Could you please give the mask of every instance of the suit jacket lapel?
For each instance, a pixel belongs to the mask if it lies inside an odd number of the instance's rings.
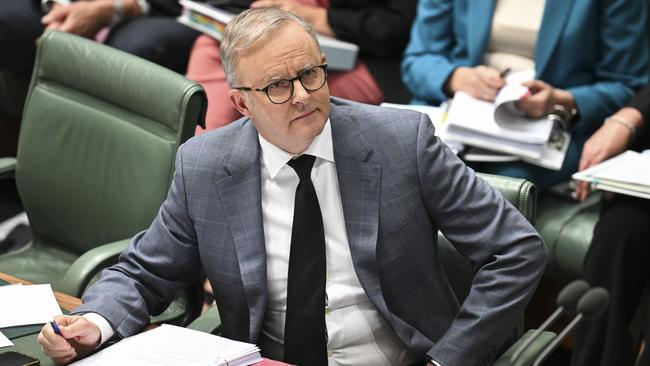
[[[230,227],[238,259],[241,277],[249,307],[250,325],[249,334],[251,340],[256,340],[261,328],[266,304],[266,258],[261,203],[261,184],[258,136],[251,120],[242,127],[242,132],[232,146],[232,152],[224,161],[224,166],[231,175],[221,179],[216,182],[218,192],[225,211],[229,214]]]
[[[360,134],[357,123],[344,114],[342,110],[333,104],[330,118],[336,166],[348,240],[356,273],[366,293],[380,310],[385,310],[386,306],[381,293],[376,258],[376,249],[379,226],[379,210],[380,196],[381,166],[367,161],[373,153],[370,146]]]
[[[495,6],[495,0],[471,0],[468,9],[467,23],[468,51],[469,59],[472,65],[478,65],[483,64],[483,60],[491,32],[492,19]]]
[[[536,78],[540,78],[543,74],[555,47],[564,29],[566,23],[569,17],[574,0],[547,0],[545,6],[544,14],[538,34],[535,51],[536,69]]]

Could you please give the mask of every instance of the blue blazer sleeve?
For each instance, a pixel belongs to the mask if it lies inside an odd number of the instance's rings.
[[[571,85],[563,86],[557,81],[554,86],[566,88],[573,96],[581,117],[578,130],[586,135],[591,134],[602,124],[603,119],[625,105],[637,89],[641,88],[648,80],[648,41],[646,27],[647,1],[611,0],[605,2],[597,13],[600,17],[593,21],[599,25],[600,36],[592,43],[588,39],[593,35],[585,34],[579,37],[587,41],[583,44],[576,43],[558,46],[558,58],[565,62],[564,70],[554,72],[558,77],[569,81]],[[582,52],[593,53],[594,61],[592,73],[593,80],[580,84],[580,79],[588,70],[582,70],[578,62],[582,60],[579,56],[572,63],[572,59]],[[581,49],[585,44],[595,44],[595,51]]]
[[[404,83],[415,98],[438,102],[445,100],[447,96],[444,92],[444,85],[453,70],[460,65],[450,60],[450,56],[456,45],[458,37],[454,36],[455,13],[453,0],[443,0],[437,1],[423,0],[418,3],[417,15],[412,28],[410,41],[405,51],[402,63],[402,76]]]

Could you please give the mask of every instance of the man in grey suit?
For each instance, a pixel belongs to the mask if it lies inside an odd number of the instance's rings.
[[[149,314],[164,308],[174,292],[196,280],[202,267],[213,287],[222,322],[222,336],[259,344],[265,355],[303,365],[474,365],[489,364],[514,328],[538,282],[546,262],[545,246],[533,227],[503,198],[465,166],[436,136],[427,115],[354,103],[329,97],[325,59],[310,25],[292,14],[272,8],[244,12],[228,25],[221,48],[232,102],[245,117],[225,127],[190,140],[178,151],[175,174],[169,194],[151,228],[137,235],[120,258],[85,295],[78,315],[58,317],[60,337],[46,324],[38,338],[46,353],[62,364],[83,356],[115,334],[124,338],[137,332],[149,321]],[[445,276],[437,250],[437,230],[441,230],[462,254],[469,258],[477,269],[469,296],[459,305]],[[310,277],[324,267],[321,279],[302,295],[316,292],[316,311],[309,314],[325,327],[303,325],[298,338],[288,324],[294,322],[296,309],[290,306],[296,281]],[[294,251],[312,240],[294,243],[295,235],[320,237],[321,249],[309,249],[300,262],[322,255],[322,261],[295,273]],[[304,212],[302,190],[309,186],[318,212]],[[298,161],[309,161],[310,174],[296,167]],[[293,225],[315,214],[319,218],[306,224]]]

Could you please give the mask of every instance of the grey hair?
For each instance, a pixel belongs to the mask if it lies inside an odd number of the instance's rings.
[[[311,24],[295,14],[276,8],[260,8],[258,9],[249,9],[243,12],[229,22],[225,29],[220,47],[221,59],[228,84],[231,88],[236,85],[238,79],[236,73],[240,53],[245,50],[251,47],[258,41],[273,34],[285,25],[293,22],[297,24],[307,32],[314,41],[320,51],[320,46],[314,29]]]

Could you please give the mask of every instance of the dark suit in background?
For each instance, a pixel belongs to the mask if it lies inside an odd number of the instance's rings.
[[[180,73],[184,73],[186,68],[190,49],[199,33],[175,21],[175,17],[180,14],[180,7],[177,0],[149,0],[150,10],[148,14],[125,21],[114,27],[105,42],[109,45],[154,62]],[[0,60],[0,71],[10,72],[16,74],[30,75],[32,69],[36,48],[36,40],[43,32],[44,28],[40,21],[43,15],[40,0],[0,0],[0,49],[2,53]]]
[[[616,195],[610,200],[605,200],[599,221],[594,230],[594,236],[585,260],[584,277],[591,285],[605,287],[610,293],[610,306],[604,314],[595,320],[585,322],[575,333],[572,366],[603,365],[631,366],[635,363],[638,348],[633,339],[630,329],[630,325],[649,281],[650,271],[650,200],[624,195]],[[650,84],[635,96],[628,106],[637,109],[643,115],[644,125],[639,132],[636,143],[631,147],[635,150],[650,149],[650,143]],[[646,324],[642,330],[642,338],[646,340],[646,351],[639,365],[650,365],[647,348],[650,332],[650,319],[646,319]],[[650,316],[644,308],[645,317]]]

